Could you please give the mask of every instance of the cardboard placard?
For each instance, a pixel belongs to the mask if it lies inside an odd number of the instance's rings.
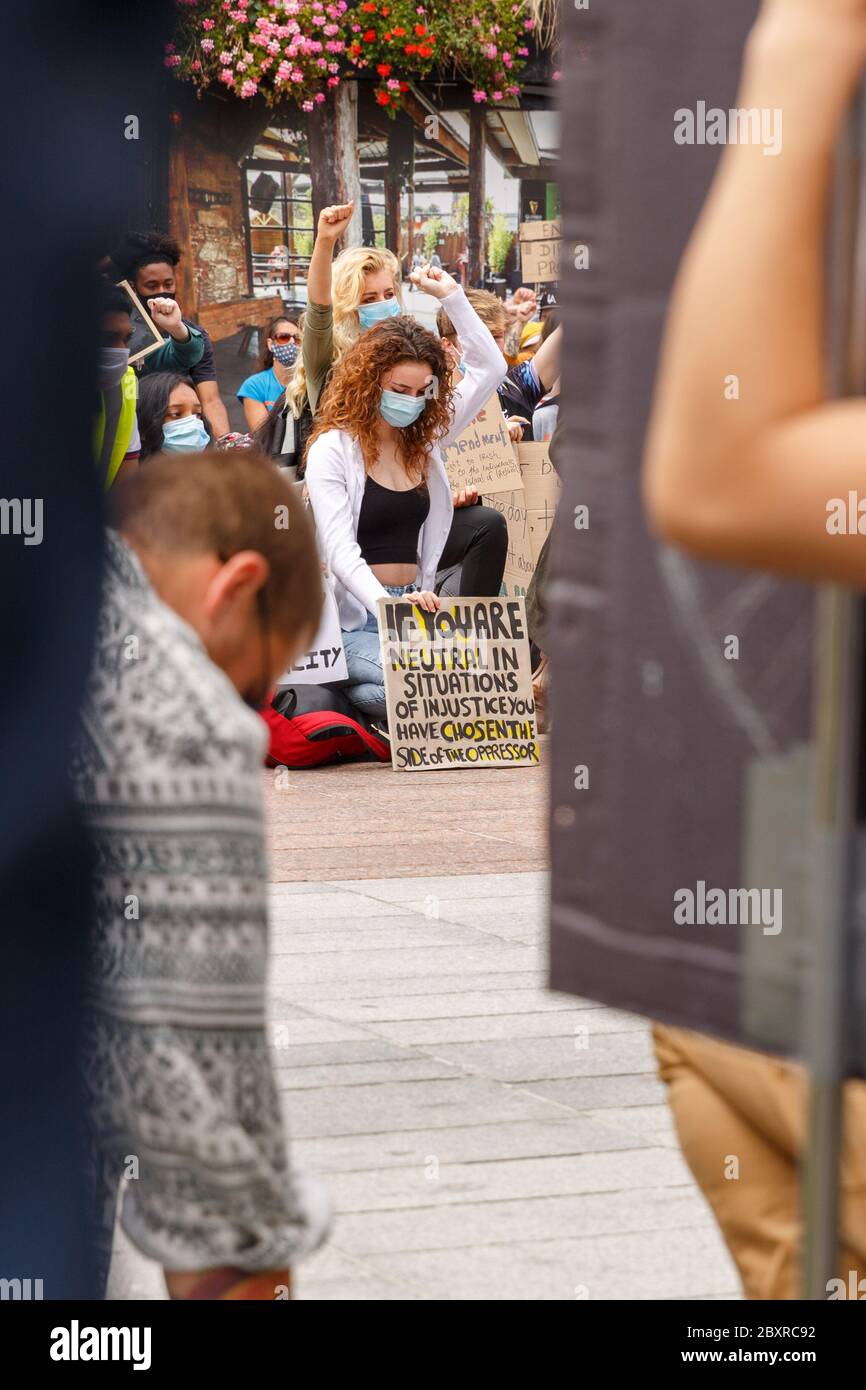
[[[561,235],[561,225],[560,218],[549,220],[539,219],[529,220],[519,224],[519,241],[526,242],[539,240],[544,241],[558,240]]]
[[[528,527],[529,545],[533,566],[537,563],[541,549],[551,529],[559,497],[560,481],[549,455],[549,443],[532,442],[515,445],[521,470]]]
[[[377,605],[392,761],[395,770],[440,770],[457,767],[517,767],[538,764],[539,753],[524,599],[456,598],[445,600],[437,612],[428,613],[404,599],[382,598]]]
[[[453,489],[475,487],[481,493],[508,490],[522,486],[520,472],[498,397],[494,394],[484,407],[455,441],[444,450],[445,464]]]
[[[523,486],[512,491],[487,494],[483,497],[484,504],[494,508],[505,516],[508,533],[508,547],[501,591],[501,596],[512,597],[525,596],[530,581],[535,567],[530,541],[529,519]]]
[[[278,686],[302,684],[323,684],[347,679],[348,673],[337,604],[330,586],[325,582],[325,602],[319,628],[311,648],[279,679]]]
[[[116,285],[125,292],[132,302],[131,314],[134,331],[128,362],[131,366],[162,346],[166,340],[159,331],[128,280],[122,280]],[[136,325],[136,318],[140,321]]]
[[[545,283],[560,280],[560,239],[540,240],[520,241],[521,265],[521,277],[525,283]]]

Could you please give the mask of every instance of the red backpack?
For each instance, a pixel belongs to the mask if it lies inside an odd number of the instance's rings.
[[[352,705],[342,690],[324,685],[300,685],[276,690],[270,705],[260,712],[269,729],[270,741],[266,762],[268,766],[285,766],[293,770],[336,762],[358,760],[390,762],[390,746],[386,740],[373,731],[362,712]]]

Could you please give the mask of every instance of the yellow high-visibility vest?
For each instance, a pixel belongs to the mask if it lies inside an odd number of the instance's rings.
[[[134,368],[129,366],[120,382],[121,406],[117,421],[117,425],[107,461],[104,456],[106,446],[105,433],[107,416],[105,394],[100,392],[100,406],[94,424],[94,455],[97,466],[103,465],[105,471],[104,482],[105,492],[110,489],[116,477],[130,444],[136,419],[137,379]]]

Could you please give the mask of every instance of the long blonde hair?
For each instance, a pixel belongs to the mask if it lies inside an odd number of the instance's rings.
[[[334,260],[332,272],[333,331],[332,367],[361,334],[358,311],[364,291],[364,276],[384,271],[391,275],[396,296],[402,311],[401,278],[400,265],[395,255],[385,248],[353,247],[345,250]],[[306,376],[301,356],[295,367],[286,391],[286,397],[295,416],[300,416],[307,401]]]

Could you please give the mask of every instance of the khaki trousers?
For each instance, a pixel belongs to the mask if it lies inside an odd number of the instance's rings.
[[[804,1150],[807,1114],[807,1077],[802,1067],[682,1029],[653,1025],[654,1046],[684,1155],[716,1218],[741,1277],[747,1298],[779,1300],[801,1298],[800,1271],[802,1236],[798,1166]],[[866,1276],[866,1082],[851,1081],[845,1087],[843,1153],[841,1166],[839,1275],[848,1289]],[[866,1282],[859,1296],[866,1297]]]

